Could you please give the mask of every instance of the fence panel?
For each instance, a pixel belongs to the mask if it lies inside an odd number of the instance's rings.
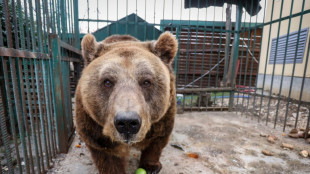
[[[79,30],[78,23],[74,22],[78,14],[78,10],[72,7],[77,7],[72,0],[52,0],[34,1],[26,0],[22,1],[18,0],[7,1],[5,0],[0,2],[0,80],[0,111],[1,127],[0,154],[5,157],[0,160],[2,173],[44,173],[51,167],[53,160],[58,153],[67,152],[73,136],[74,131],[72,105],[72,99],[81,68],[82,64],[81,54],[79,50]]]

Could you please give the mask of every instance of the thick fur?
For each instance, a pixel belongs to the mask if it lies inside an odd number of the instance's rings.
[[[92,34],[85,35],[82,41],[82,53],[87,66],[84,69],[80,80],[77,86],[75,99],[76,109],[76,118],[75,122],[77,131],[86,144],[98,169],[100,174],[121,174],[125,173],[126,166],[125,162],[131,147],[139,148],[141,151],[140,167],[146,169],[148,173],[158,173],[162,167],[159,161],[162,150],[167,144],[174,125],[174,120],[176,109],[175,80],[171,65],[177,50],[177,42],[174,36],[167,32],[162,34],[157,41],[145,42],[141,42],[130,36],[123,36],[117,35],[106,38],[104,41],[97,42]],[[129,142],[124,140],[124,137],[117,132],[113,121],[116,113],[122,111],[134,111],[138,113],[142,120],[141,128],[138,133],[131,138]],[[103,84],[108,79],[113,83],[113,87],[107,87]],[[151,82],[151,86],[146,87],[142,85],[145,79]]]

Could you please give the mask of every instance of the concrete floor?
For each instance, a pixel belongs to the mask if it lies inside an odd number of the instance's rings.
[[[279,129],[274,129],[264,124],[257,123],[257,120],[238,115],[234,113],[224,112],[193,112],[191,113],[186,113],[176,116],[176,121],[174,130],[169,143],[164,150],[161,159],[163,167],[160,173],[165,174],[224,173],[310,173],[310,158],[304,158],[299,155],[301,150],[306,150],[310,153],[310,145],[306,143],[304,139],[291,139]],[[61,154],[55,161],[54,167],[48,173],[92,174],[97,173],[96,169],[84,144],[77,135],[74,140],[68,154]],[[128,160],[128,173],[134,173],[138,164],[139,152],[132,150],[131,156]],[[269,143],[266,137],[261,137],[260,134],[273,135],[279,138],[274,144]],[[288,143],[294,146],[294,150],[286,150],[280,147],[282,143]],[[262,150],[267,150],[273,153],[275,156],[266,156],[262,154]],[[198,159],[186,156],[187,153],[195,153],[199,155]],[[183,151],[171,145],[177,145],[183,148]],[[81,149],[75,146],[81,141]]]

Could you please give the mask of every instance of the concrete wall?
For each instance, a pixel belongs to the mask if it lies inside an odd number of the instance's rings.
[[[262,89],[263,85],[263,76],[266,71],[265,86],[264,85],[265,90],[270,90],[273,68],[274,70],[274,77],[273,88],[272,93],[279,94],[280,83],[283,67],[285,68],[284,73],[282,89],[281,95],[288,96],[290,85],[291,78],[293,75],[293,84],[292,88],[291,97],[295,99],[299,99],[300,92],[301,88],[302,78],[305,71],[305,67],[306,59],[310,57],[307,53],[310,37],[308,32],[306,47],[303,60],[301,63],[296,63],[295,68],[295,72],[296,73],[292,74],[293,67],[293,63],[286,63],[284,67],[283,64],[277,64],[276,63],[274,67],[273,64],[269,64],[269,61],[271,46],[272,39],[277,37],[278,31],[280,36],[286,35],[293,32],[298,31],[300,22],[300,16],[291,19],[291,25],[288,31],[289,19],[282,21],[281,24],[278,22],[270,25],[266,25],[263,29],[263,33],[261,53],[260,60],[259,69],[259,73],[257,81],[257,87]],[[268,0],[266,12],[265,23],[271,21],[271,14],[273,9],[272,21],[279,19],[281,11],[281,5],[282,1],[284,2],[283,7],[282,18],[288,16],[289,16],[292,4],[292,0],[272,0]],[[302,100],[310,102],[310,61],[309,59],[306,71],[304,88],[302,96]],[[302,8],[302,4],[303,0],[294,0],[293,9],[292,15],[301,12]],[[301,29],[308,28],[310,27],[310,14],[303,15]],[[310,10],[310,0],[305,0],[305,6],[304,10]],[[273,2],[274,1],[274,8],[272,8]],[[269,36],[269,30],[270,32],[270,39]]]
[[[264,74],[265,70],[265,64],[267,58],[267,63],[266,74],[272,74],[273,68],[275,68],[275,75],[282,75],[283,64],[276,64],[275,67],[271,64],[269,64],[269,61],[271,46],[272,39],[277,37],[278,30],[279,32],[279,36],[286,35],[288,34],[288,29],[289,19],[288,19],[281,22],[279,31],[279,22],[270,25],[266,25],[263,30],[263,36],[261,53],[260,62],[259,74]],[[289,16],[291,7],[291,0],[279,0],[274,0],[273,16],[272,20],[279,19],[281,6],[282,1],[283,1],[283,8],[282,17]],[[296,63],[295,71],[294,76],[297,77],[302,77],[304,73],[305,67],[305,61],[308,55],[306,54],[307,52],[305,51],[304,57],[302,63]],[[297,31],[299,30],[300,17],[292,17],[289,33]],[[303,0],[294,0],[293,9],[292,15],[301,12]],[[266,15],[265,19],[265,23],[270,21],[272,8],[273,0],[268,0],[267,3]],[[301,29],[308,28],[310,27],[310,13],[303,16]],[[292,76],[293,63],[286,63],[284,75],[288,76]],[[304,10],[310,9],[310,0],[305,0],[305,6]],[[308,61],[308,66],[306,74],[306,77],[310,77],[310,61]],[[309,39],[309,32],[308,37],[306,45],[306,50],[308,49]],[[271,26],[270,39],[269,38],[269,32]],[[268,41],[269,43],[269,50],[268,47]],[[268,54],[267,52],[268,49]]]
[[[294,77],[293,80],[291,94],[291,98],[298,100],[299,100],[301,89],[302,79],[304,78],[298,77]],[[302,101],[310,102],[310,78],[305,78],[303,91],[302,94]],[[283,76],[282,88],[281,95],[287,97],[289,93],[290,86],[291,80],[291,76]],[[278,95],[279,93],[280,86],[281,80],[281,76],[279,75],[275,75],[273,81],[273,87],[272,94],[274,94]],[[272,75],[266,74],[265,81],[265,85],[264,90],[266,91],[270,91],[271,85]],[[264,75],[260,74],[258,76],[258,88],[262,88]]]

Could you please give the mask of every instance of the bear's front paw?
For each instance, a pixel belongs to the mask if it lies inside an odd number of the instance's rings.
[[[160,171],[162,167],[161,163],[159,162],[154,162],[156,163],[152,162],[146,162],[141,164],[140,163],[140,167],[146,170],[147,174],[158,174]]]

